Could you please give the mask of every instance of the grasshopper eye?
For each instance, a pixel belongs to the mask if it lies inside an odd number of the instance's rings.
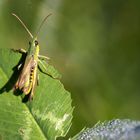
[[[31,42],[29,40],[29,45],[31,45]]]
[[[38,41],[36,39],[35,41],[35,46],[39,45],[38,44]]]

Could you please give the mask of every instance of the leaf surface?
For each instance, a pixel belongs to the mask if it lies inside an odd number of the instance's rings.
[[[71,101],[70,93],[64,89],[64,87],[59,80],[54,79],[47,75],[39,72],[39,86],[36,86],[35,93],[33,101],[24,103],[22,101],[23,94],[18,96],[14,96],[12,88],[17,78],[18,72],[14,72],[15,67],[18,63],[21,58],[21,55],[12,51],[8,49],[0,49],[0,94],[0,139],[9,140],[55,140],[56,137],[65,136],[71,125],[71,122],[73,109],[71,105],[72,99]],[[51,72],[56,74],[58,72],[53,68]]]

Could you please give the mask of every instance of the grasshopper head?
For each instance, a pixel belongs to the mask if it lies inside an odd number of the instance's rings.
[[[37,38],[33,38],[31,42],[29,42],[30,48],[29,46],[29,50],[30,54],[34,54],[34,57],[37,57],[39,53],[39,44]]]
[[[33,38],[32,42],[29,42],[29,45],[33,47],[31,48],[36,48],[39,44],[37,38],[38,37],[34,38]]]

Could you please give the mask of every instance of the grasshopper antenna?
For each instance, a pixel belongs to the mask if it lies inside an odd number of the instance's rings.
[[[47,19],[48,17],[52,15],[52,13],[48,14],[50,15],[47,15],[41,23],[36,33],[36,37],[37,36],[42,26]]]
[[[33,37],[33,36],[29,30],[23,22],[16,14],[12,13],[12,15],[16,17],[25,29],[30,36],[32,39]]]

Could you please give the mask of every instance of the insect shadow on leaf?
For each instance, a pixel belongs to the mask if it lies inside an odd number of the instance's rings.
[[[10,78],[9,79],[5,84],[0,90],[0,94],[7,92],[8,92],[13,89],[16,82],[19,76],[22,69],[23,69],[24,63],[22,63],[26,61],[25,60],[27,54],[26,53],[22,54],[22,55],[17,65],[12,68],[13,72]],[[23,94],[22,93],[20,90],[16,90],[15,92],[14,90],[14,95],[18,96],[19,95]]]

